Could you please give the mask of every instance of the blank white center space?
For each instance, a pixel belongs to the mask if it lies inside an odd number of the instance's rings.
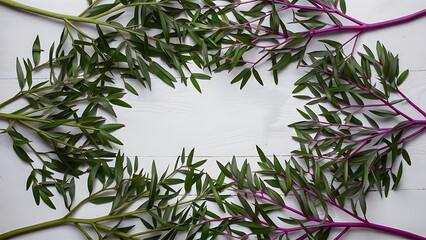
[[[290,79],[286,79],[290,84],[281,84],[287,86],[276,86],[272,84],[263,87],[252,81],[242,92],[236,85],[229,85],[229,79],[224,79],[213,75],[213,80],[201,82],[203,93],[199,93],[191,86],[177,85],[175,90],[157,81],[151,92],[142,92],[140,96],[127,95],[126,100],[133,105],[132,109],[118,109],[118,121],[126,124],[126,128],[117,133],[124,142],[124,152],[131,155],[137,154],[148,155],[175,155],[179,153],[182,147],[198,149],[196,154],[206,156],[252,155],[256,154],[255,146],[258,145],[268,151],[272,151],[276,154],[287,154],[296,147],[289,137],[293,134],[293,130],[287,127],[296,115],[295,105],[298,101],[291,97],[292,83]],[[226,76],[225,73],[218,76]]]

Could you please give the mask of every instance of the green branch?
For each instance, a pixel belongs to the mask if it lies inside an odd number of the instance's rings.
[[[0,0],[0,4],[16,9],[44,16],[51,18],[62,20],[66,22],[67,21],[87,23],[113,28],[119,30],[125,31],[126,32],[135,34],[139,36],[144,36],[144,34],[140,32],[134,31],[120,26],[107,23],[107,22],[85,17],[69,15],[65,14],[57,13],[37,8],[13,1],[9,0]]]

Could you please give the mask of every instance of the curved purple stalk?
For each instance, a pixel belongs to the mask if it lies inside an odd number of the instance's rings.
[[[280,232],[287,234],[295,232],[304,231],[307,229],[312,231],[316,231],[323,228],[345,228],[334,239],[339,239],[348,231],[352,228],[362,228],[376,230],[393,235],[416,240],[425,240],[425,237],[403,230],[383,225],[372,223],[363,218],[360,217],[345,208],[340,206],[330,199],[324,196],[321,197],[325,202],[341,210],[350,216],[358,220],[355,222],[350,221],[342,222],[335,222],[332,220],[322,219],[306,216],[301,211],[283,204],[278,203],[269,197],[264,192],[256,193],[248,191],[243,191],[243,193],[273,204],[279,206],[296,214],[304,218],[309,221],[316,222],[311,225],[306,225],[303,227],[275,227],[273,231]],[[237,216],[213,219],[210,221],[218,221],[239,218],[244,218],[249,220],[253,220],[253,217],[242,215]],[[296,183],[293,183],[293,186],[298,188],[312,196],[318,199],[318,195],[309,189],[303,187]],[[256,221],[265,226],[271,227],[272,225],[265,221],[257,219]],[[297,239],[305,239],[307,235],[304,234]]]

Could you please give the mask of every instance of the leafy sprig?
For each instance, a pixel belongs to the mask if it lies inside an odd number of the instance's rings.
[[[246,160],[239,166],[236,158],[225,164],[217,163],[221,173],[215,180],[201,169],[206,160],[195,161],[193,149],[187,156],[184,151],[172,169],[158,174],[154,161],[149,172],[138,169],[138,159],[130,160],[119,153],[114,167],[105,165],[94,168],[88,178],[89,196],[76,205],[62,218],[18,229],[2,234],[0,238],[4,239],[61,225],[74,225],[88,239],[96,238],[103,239],[111,236],[126,239],[213,239],[222,236],[233,239],[247,239],[254,237],[261,239],[327,239],[332,236],[336,239],[340,239],[351,229],[372,229],[388,234],[413,239],[426,239],[421,236],[402,230],[370,222],[365,216],[366,207],[365,202],[349,206],[341,204],[344,197],[332,185],[328,169],[318,163],[308,168],[294,158],[284,162],[275,157],[269,158],[258,148],[260,171],[253,172]],[[110,205],[110,210],[106,215],[93,218],[80,218],[74,217],[79,211],[92,205]],[[349,220],[342,221],[334,219],[331,213],[338,211],[347,216]],[[363,214],[357,214],[361,209]]]
[[[408,152],[404,148],[408,141],[423,133],[426,129],[426,113],[403,93],[399,86],[407,79],[408,71],[399,72],[399,59],[385,48],[381,43],[377,43],[376,50],[376,55],[365,45],[365,53],[359,53],[360,60],[356,60],[353,56],[345,56],[341,50],[321,52],[321,57],[317,52],[315,56],[311,55],[311,63],[305,65],[309,68],[306,75],[296,81],[295,97],[309,100],[303,110],[298,110],[305,120],[290,125],[297,131],[294,139],[300,143],[300,149],[292,152],[300,156],[307,162],[317,162],[332,169],[335,179],[341,185],[336,189],[345,195],[353,195],[362,197],[372,187],[376,187],[387,196],[393,182],[393,188],[397,188],[402,176],[404,159],[407,164],[412,164]]]
[[[96,238],[105,239],[111,236],[127,239],[139,239],[146,236],[150,239],[174,239],[178,233],[187,235],[185,239],[195,239],[202,233],[197,230],[205,223],[205,216],[213,213],[206,212],[206,201],[213,201],[212,191],[222,191],[226,186],[223,181],[214,180],[201,169],[206,160],[195,161],[193,149],[187,156],[184,150],[182,154],[177,160],[173,168],[160,174],[156,168],[155,162],[153,161],[150,172],[139,168],[138,158],[132,160],[119,153],[113,166],[109,166],[106,162],[99,163],[92,168],[88,176],[87,184],[89,195],[77,204],[73,205],[64,217],[43,223],[14,230],[0,235],[0,239],[6,239],[33,231],[37,231],[61,225],[74,225],[88,239]],[[105,215],[93,218],[82,218],[74,217],[80,210],[94,205],[102,205],[110,209]],[[227,198],[223,194],[221,198]]]
[[[194,44],[190,45],[185,43],[194,33],[189,20],[185,18],[188,7],[186,3],[175,3],[171,1],[115,1],[111,3],[102,3],[102,1],[94,1],[78,16],[74,16],[51,12],[29,6],[11,0],[2,0],[0,4],[47,17],[64,21],[64,31],[56,54],[57,58],[64,44],[71,47],[71,52],[75,60],[75,64],[81,65],[80,74],[86,77],[93,77],[105,72],[115,72],[124,82],[125,89],[137,95],[136,82],[144,87],[150,88],[152,79],[157,77],[172,88],[177,80],[174,73],[179,74],[181,80],[186,86],[188,77],[197,90],[202,92],[197,80],[211,79],[208,75],[201,73],[192,73],[187,63],[193,62],[198,65],[204,63],[196,54],[192,54],[196,49]],[[89,33],[75,23],[81,23],[91,26],[95,33]],[[132,15],[123,13],[127,11],[133,11]],[[115,79],[110,79],[115,83]]]
[[[12,141],[13,148],[18,157],[30,165],[32,169],[27,181],[27,189],[31,188],[37,205],[41,200],[54,209],[55,207],[50,199],[54,194],[48,189],[56,188],[63,197],[67,207],[71,206],[74,196],[74,178],[84,174],[87,169],[101,162],[107,162],[116,156],[115,146],[122,144],[120,140],[113,136],[113,132],[125,126],[118,123],[109,123],[102,115],[108,113],[115,116],[113,106],[131,107],[121,99],[126,94],[122,88],[111,85],[112,77],[108,71],[99,71],[96,76],[82,76],[81,72],[83,67],[89,67],[93,71],[100,68],[88,65],[79,61],[74,50],[66,52],[62,48],[61,44],[56,48],[52,45],[49,52],[49,61],[43,65],[39,65],[41,48],[38,36],[33,45],[33,59],[26,59],[22,61],[24,69],[18,59],[16,63],[20,91],[11,98],[0,104],[0,120],[6,122],[7,126],[0,132],[8,135]],[[47,65],[50,70],[50,80],[42,81],[33,77]],[[65,31],[60,42],[64,42]]]
[[[256,68],[263,63],[267,62],[273,75],[274,82],[278,85],[279,75],[291,62],[301,62],[309,51],[308,46],[315,41],[343,48],[353,42],[352,53],[354,50],[359,36],[366,31],[397,25],[426,15],[426,9],[417,12],[403,17],[376,23],[366,23],[347,14],[345,0],[334,1],[322,0],[296,1],[278,0],[259,1],[254,0],[241,2],[227,1],[222,4],[217,4],[212,1],[208,1],[204,7],[194,6],[189,14],[195,31],[200,39],[194,39],[202,50],[200,52],[200,58],[205,59],[209,69],[217,72],[226,70],[239,72],[231,81],[231,83],[240,83],[240,88],[244,87],[250,78],[254,77],[262,85],[263,80]],[[347,41],[342,44],[327,38],[320,38],[321,35],[340,32],[351,33]]]
[[[0,4],[63,21],[65,27],[71,35],[72,47],[87,63],[94,60],[101,62],[106,61],[108,66],[119,72],[123,78],[136,80],[144,86],[149,87],[153,74],[172,87],[176,81],[175,72],[186,86],[188,78],[197,90],[201,92],[198,80],[210,78],[202,73],[193,73],[189,64],[193,63],[200,68],[206,68],[212,71],[232,71],[238,67],[242,70],[232,79],[231,83],[240,82],[242,89],[252,76],[262,85],[263,80],[256,67],[265,61],[270,63],[275,84],[279,81],[278,74],[291,62],[300,62],[304,57],[310,43],[316,40],[327,44],[338,45],[335,41],[326,38],[322,39],[317,37],[323,34],[346,32],[354,32],[341,47],[353,42],[353,50],[358,38],[363,32],[407,22],[426,15],[426,9],[395,19],[374,23],[366,23],[347,14],[345,0],[332,1],[328,0],[288,1],[289,0],[211,1],[196,2],[184,0],[178,1],[114,1],[108,4],[101,1],[90,1],[88,7],[77,16],[64,15],[39,9],[10,0],[0,0]],[[81,23],[90,25],[97,29],[97,35],[86,33],[74,23]],[[125,81],[127,90],[136,93],[132,85]],[[89,58],[87,52],[95,51],[97,59]],[[131,18],[124,12],[133,11]],[[161,63],[166,63],[169,69],[163,68]],[[249,56],[260,56],[254,60]]]
[[[226,229],[222,234],[237,239],[248,239],[252,237],[259,239],[327,239],[331,238],[340,239],[349,231],[356,228],[373,229],[388,234],[413,239],[425,239],[424,237],[398,229],[373,223],[367,220],[365,216],[366,208],[365,202],[361,201],[356,205],[342,205],[343,200],[346,196],[339,193],[338,189],[334,189],[327,168],[318,164],[314,164],[308,168],[294,158],[284,162],[274,156],[270,159],[258,148],[260,171],[252,172],[245,161],[240,168],[235,160],[225,165],[220,165],[222,172],[233,183],[232,187],[237,194],[237,200],[227,201],[222,203],[228,215],[223,215],[210,221],[218,221]],[[331,212],[339,212],[347,216],[348,220],[343,221],[334,219]],[[357,214],[360,209],[364,214]]]

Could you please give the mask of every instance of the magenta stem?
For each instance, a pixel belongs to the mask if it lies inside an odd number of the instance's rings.
[[[330,123],[322,121],[316,120],[312,120],[308,122],[323,124],[323,125],[332,126],[340,127],[357,128],[362,128],[370,130],[378,130],[376,131],[385,130],[389,130],[392,128],[377,128],[365,126],[356,125],[348,124],[340,124]]]
[[[405,16],[390,20],[379,22],[371,24],[367,24],[367,29],[364,30],[366,30],[385,27],[392,26],[403,23],[411,21],[426,15],[426,9],[423,9],[419,11]]]
[[[341,110],[339,111],[349,108],[362,108],[377,107],[388,106],[385,104],[373,104],[357,105],[349,105],[345,104],[346,106],[338,110]]]
[[[423,9],[419,11],[402,17],[401,17],[390,20],[383,21],[375,23],[359,25],[360,26],[336,26],[328,28],[316,30],[310,32],[309,35],[312,35],[328,33],[338,31],[366,31],[375,29],[379,28],[383,28],[400,24],[410,21],[411,21],[426,15],[426,9]]]
[[[344,138],[348,138],[356,135],[359,133],[354,133],[352,134],[348,134],[335,137],[330,137],[326,138],[316,139],[309,140],[309,142],[323,142],[329,140],[335,140]],[[352,142],[355,140],[349,140],[347,141],[352,141]]]
[[[252,193],[248,192],[248,194],[251,194],[256,197],[265,201],[269,202],[273,204],[281,207],[284,209],[286,209],[300,216],[302,216],[306,218],[308,220],[318,222],[323,222],[324,220],[322,219],[310,217],[306,217],[303,212],[302,212],[284,204],[282,204],[270,198],[264,197],[266,196],[262,193],[260,194]]]
[[[322,199],[329,204],[341,210],[350,216],[362,222],[367,222],[366,220],[351,212],[345,208],[336,203],[332,200],[325,196],[322,196]],[[317,194],[311,190],[304,187],[294,182],[291,184],[296,187],[312,196],[316,198],[319,198]],[[281,174],[283,173],[277,175],[285,179],[286,178],[285,174]]]
[[[347,227],[335,237],[334,240],[339,240],[350,228],[351,227]]]
[[[354,82],[350,80],[346,79],[343,79],[346,81],[351,84],[368,93],[375,97],[378,100],[384,103],[385,104],[395,112],[395,113],[400,115],[410,121],[411,121],[415,120],[409,116],[395,107],[386,100],[381,97],[370,89],[369,89]],[[426,11],[425,12],[426,14]]]
[[[314,229],[319,227],[323,228],[332,227],[357,228],[365,228],[372,229],[403,237],[410,239],[419,240],[425,240],[426,238],[422,236],[403,230],[381,225],[368,222],[363,222],[359,223],[355,222],[333,222],[329,223],[324,223],[318,226],[304,226],[308,229]],[[296,227],[294,228],[289,228],[281,229],[286,232],[303,230],[303,228],[301,227]]]
[[[403,138],[398,141],[398,145],[401,144],[410,139],[425,131],[426,130],[426,126],[424,127],[423,127],[419,129],[411,134]],[[381,151],[387,148],[389,148],[389,146],[385,146],[383,147],[378,149],[378,151]]]
[[[426,117],[426,112],[413,102],[401,91],[400,92],[399,88],[396,88],[396,92],[400,95],[401,95],[402,99],[403,97],[405,101],[406,101],[421,114],[425,117]]]

